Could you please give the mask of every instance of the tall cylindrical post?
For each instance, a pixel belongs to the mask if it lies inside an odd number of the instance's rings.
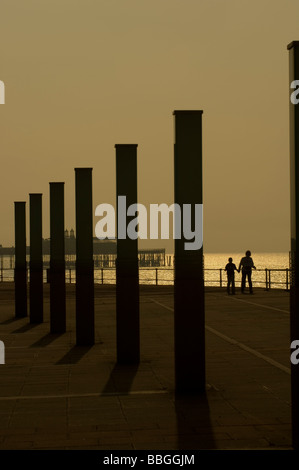
[[[30,323],[43,323],[43,264],[42,241],[42,194],[35,193],[30,195],[30,287],[29,291],[30,297]]]
[[[137,204],[137,144],[115,145],[116,151],[116,184],[117,206],[117,248],[116,271],[116,305],[117,327],[117,363],[138,363],[140,358],[139,317],[139,285],[138,262],[138,244],[137,239],[128,238],[127,227],[130,221],[136,217],[127,215],[127,208],[133,204]]]
[[[186,243],[191,242],[186,236],[188,228],[188,210],[192,211],[190,224],[194,230],[196,220],[195,211],[202,206],[202,111],[174,111],[175,125],[174,166],[174,199],[179,209],[175,216],[177,233],[175,237],[175,268],[174,291],[174,326],[175,348],[175,388],[177,393],[205,393],[205,318],[204,295],[203,259],[202,242],[188,250]],[[197,221],[197,225],[203,221]]]
[[[76,213],[76,344],[80,346],[94,345],[94,277],[93,254],[93,218],[92,195],[92,168],[75,168]]]
[[[299,246],[297,248],[297,241],[299,245],[299,145],[299,105],[296,97],[297,93],[294,94],[294,88],[298,88],[298,83],[292,83],[299,80],[299,41],[295,41],[288,45],[289,55],[289,90],[291,94],[289,106],[290,108],[290,149],[291,191],[291,254],[290,259],[291,263],[290,294],[290,334],[291,342],[299,339],[299,317],[298,313],[299,305]],[[298,450],[299,448],[299,366],[291,363],[291,388],[292,410],[292,431],[293,447]]]
[[[14,270],[15,292],[15,317],[27,317],[27,277],[26,254],[26,202],[14,202],[15,215],[15,266]]]
[[[66,330],[66,308],[65,285],[65,263],[64,220],[64,182],[50,183],[50,329],[51,333],[64,333]]]

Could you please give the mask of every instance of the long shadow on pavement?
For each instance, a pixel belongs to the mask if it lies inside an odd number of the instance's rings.
[[[216,446],[210,417],[209,404],[206,395],[196,395],[184,394],[175,396],[175,407],[177,418],[177,433],[178,437],[177,448],[180,449],[198,449],[196,450],[216,449]]]
[[[82,358],[85,354],[86,355],[93,346],[73,346],[71,350],[64,355],[60,360],[56,362],[56,365],[75,364],[79,362]]]
[[[50,344],[58,338],[62,336],[62,334],[54,334],[48,333],[30,346],[30,348],[34,348],[37,347],[37,348],[41,347],[45,347]]]
[[[10,318],[0,323],[0,325],[9,325],[9,324],[17,322],[21,320],[25,320],[23,319],[27,317],[12,317],[14,318]]]
[[[116,364],[110,374],[110,376],[102,392],[102,396],[108,393],[128,393],[131,389],[132,384],[135,376],[138,370],[138,364],[134,365],[128,365],[124,364],[120,365]]]
[[[13,333],[11,334],[24,333],[31,330],[31,329],[35,328],[40,325],[40,323],[36,323],[32,324],[29,323],[25,325],[11,332]]]

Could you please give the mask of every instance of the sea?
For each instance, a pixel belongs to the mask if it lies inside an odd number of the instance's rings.
[[[289,288],[290,279],[289,266],[289,252],[281,253],[252,253],[252,257],[256,270],[253,270],[252,277],[253,285],[257,287],[266,287],[284,289]],[[226,276],[225,267],[228,262],[230,256],[238,269],[241,258],[246,255],[243,253],[204,253],[204,277],[206,286],[220,286],[224,287],[226,284]],[[158,272],[151,268],[147,268],[140,270],[140,282],[146,284],[157,284],[156,276],[158,279],[158,284],[173,284],[173,255],[166,256],[170,256],[171,261],[171,265],[164,268],[159,268]],[[236,286],[241,286],[241,274],[235,273],[235,280]]]
[[[254,286],[259,287],[281,288],[285,289],[289,288],[290,279],[289,266],[289,252],[283,253],[252,253],[252,257],[256,270],[252,270],[252,280]],[[240,261],[245,254],[246,253],[208,253],[204,255],[205,281],[205,285],[220,285],[220,275],[222,279],[222,285],[225,285],[226,279],[226,275],[224,269],[229,257],[233,257],[233,263],[235,263],[238,269]],[[241,286],[241,274],[235,272],[235,281],[237,286]]]
[[[267,287],[285,289],[289,287],[290,278],[289,274],[289,253],[252,253],[252,258],[257,269],[252,274],[253,285],[257,287]],[[226,274],[224,270],[230,256],[238,268],[240,260],[244,255],[244,253],[204,253],[204,277],[206,286],[220,286],[224,287],[226,284]],[[171,254],[166,254],[167,266],[163,267],[158,267],[140,268],[139,273],[140,284],[159,285],[169,285],[173,284],[174,276],[173,264],[174,256]],[[104,284],[115,284],[116,280],[115,275],[115,269],[109,268],[95,269],[95,283]],[[13,281],[14,274],[9,257],[4,257],[0,272],[0,281]],[[75,283],[75,269],[66,269],[66,283]],[[241,285],[241,274],[236,273],[235,278],[236,286]],[[44,282],[47,281],[46,269],[44,271]]]

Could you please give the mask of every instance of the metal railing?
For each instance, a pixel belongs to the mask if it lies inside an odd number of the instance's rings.
[[[275,288],[283,289],[288,291],[290,287],[290,274],[291,270],[288,268],[266,268],[253,271],[252,281],[254,287],[262,287],[268,290]],[[140,284],[157,285],[169,285],[173,284],[174,278],[174,268],[161,267],[159,268],[139,268],[139,280]],[[224,268],[204,268],[204,276],[205,286],[226,287],[226,273]],[[116,284],[116,275],[115,268],[99,268],[95,267],[94,272],[95,284]],[[11,268],[5,268],[0,265],[0,282],[14,282],[14,270]],[[67,268],[65,272],[66,283],[76,283],[76,272],[74,268]],[[241,275],[235,274],[235,286],[241,286]],[[49,279],[47,275],[49,269],[44,269],[44,283],[48,282]],[[29,269],[27,273],[29,281]]]
[[[266,268],[264,269],[259,269],[253,270],[252,275],[252,280],[253,286],[258,287],[264,287],[266,291],[271,289],[276,288],[284,289],[288,291],[290,287],[290,274],[291,270],[288,268]],[[216,268],[204,268],[205,276],[205,285],[210,285],[209,282],[220,287],[226,287],[227,282],[226,277],[226,272],[224,268],[214,269]],[[239,277],[237,273],[235,276],[235,286],[241,286],[241,274]],[[212,279],[206,276],[206,272],[216,272],[219,274],[212,276]]]

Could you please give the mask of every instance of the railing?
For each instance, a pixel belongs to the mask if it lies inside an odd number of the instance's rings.
[[[253,286],[258,287],[263,287],[268,290],[275,288],[279,288],[284,289],[288,291],[290,287],[290,268],[266,268],[264,269],[257,269],[252,271],[252,280]],[[214,269],[216,268],[204,268],[205,276],[205,285],[217,285],[220,287],[226,287],[226,273],[224,268]],[[235,286],[241,286],[241,275],[235,274]],[[215,274],[209,278],[206,274],[206,272],[211,272]]]
[[[290,287],[290,268],[278,269],[270,269],[266,268],[254,270],[252,278],[253,286],[258,287],[262,287],[268,290],[275,288],[284,289],[288,291]],[[174,278],[174,268],[159,267],[161,268],[139,268],[139,278],[140,284],[155,285],[169,285],[173,284]],[[224,268],[204,268],[205,286],[209,286],[226,287],[226,273]],[[115,268],[99,268],[95,267],[94,274],[96,284],[116,284],[116,275]],[[13,282],[14,278],[14,270],[10,268],[5,268],[0,265],[0,282]],[[76,273],[75,269],[66,268],[66,283],[76,283]],[[235,274],[235,286],[241,286],[241,275]],[[47,269],[44,269],[44,283],[48,282]],[[27,273],[29,281],[29,269]]]

